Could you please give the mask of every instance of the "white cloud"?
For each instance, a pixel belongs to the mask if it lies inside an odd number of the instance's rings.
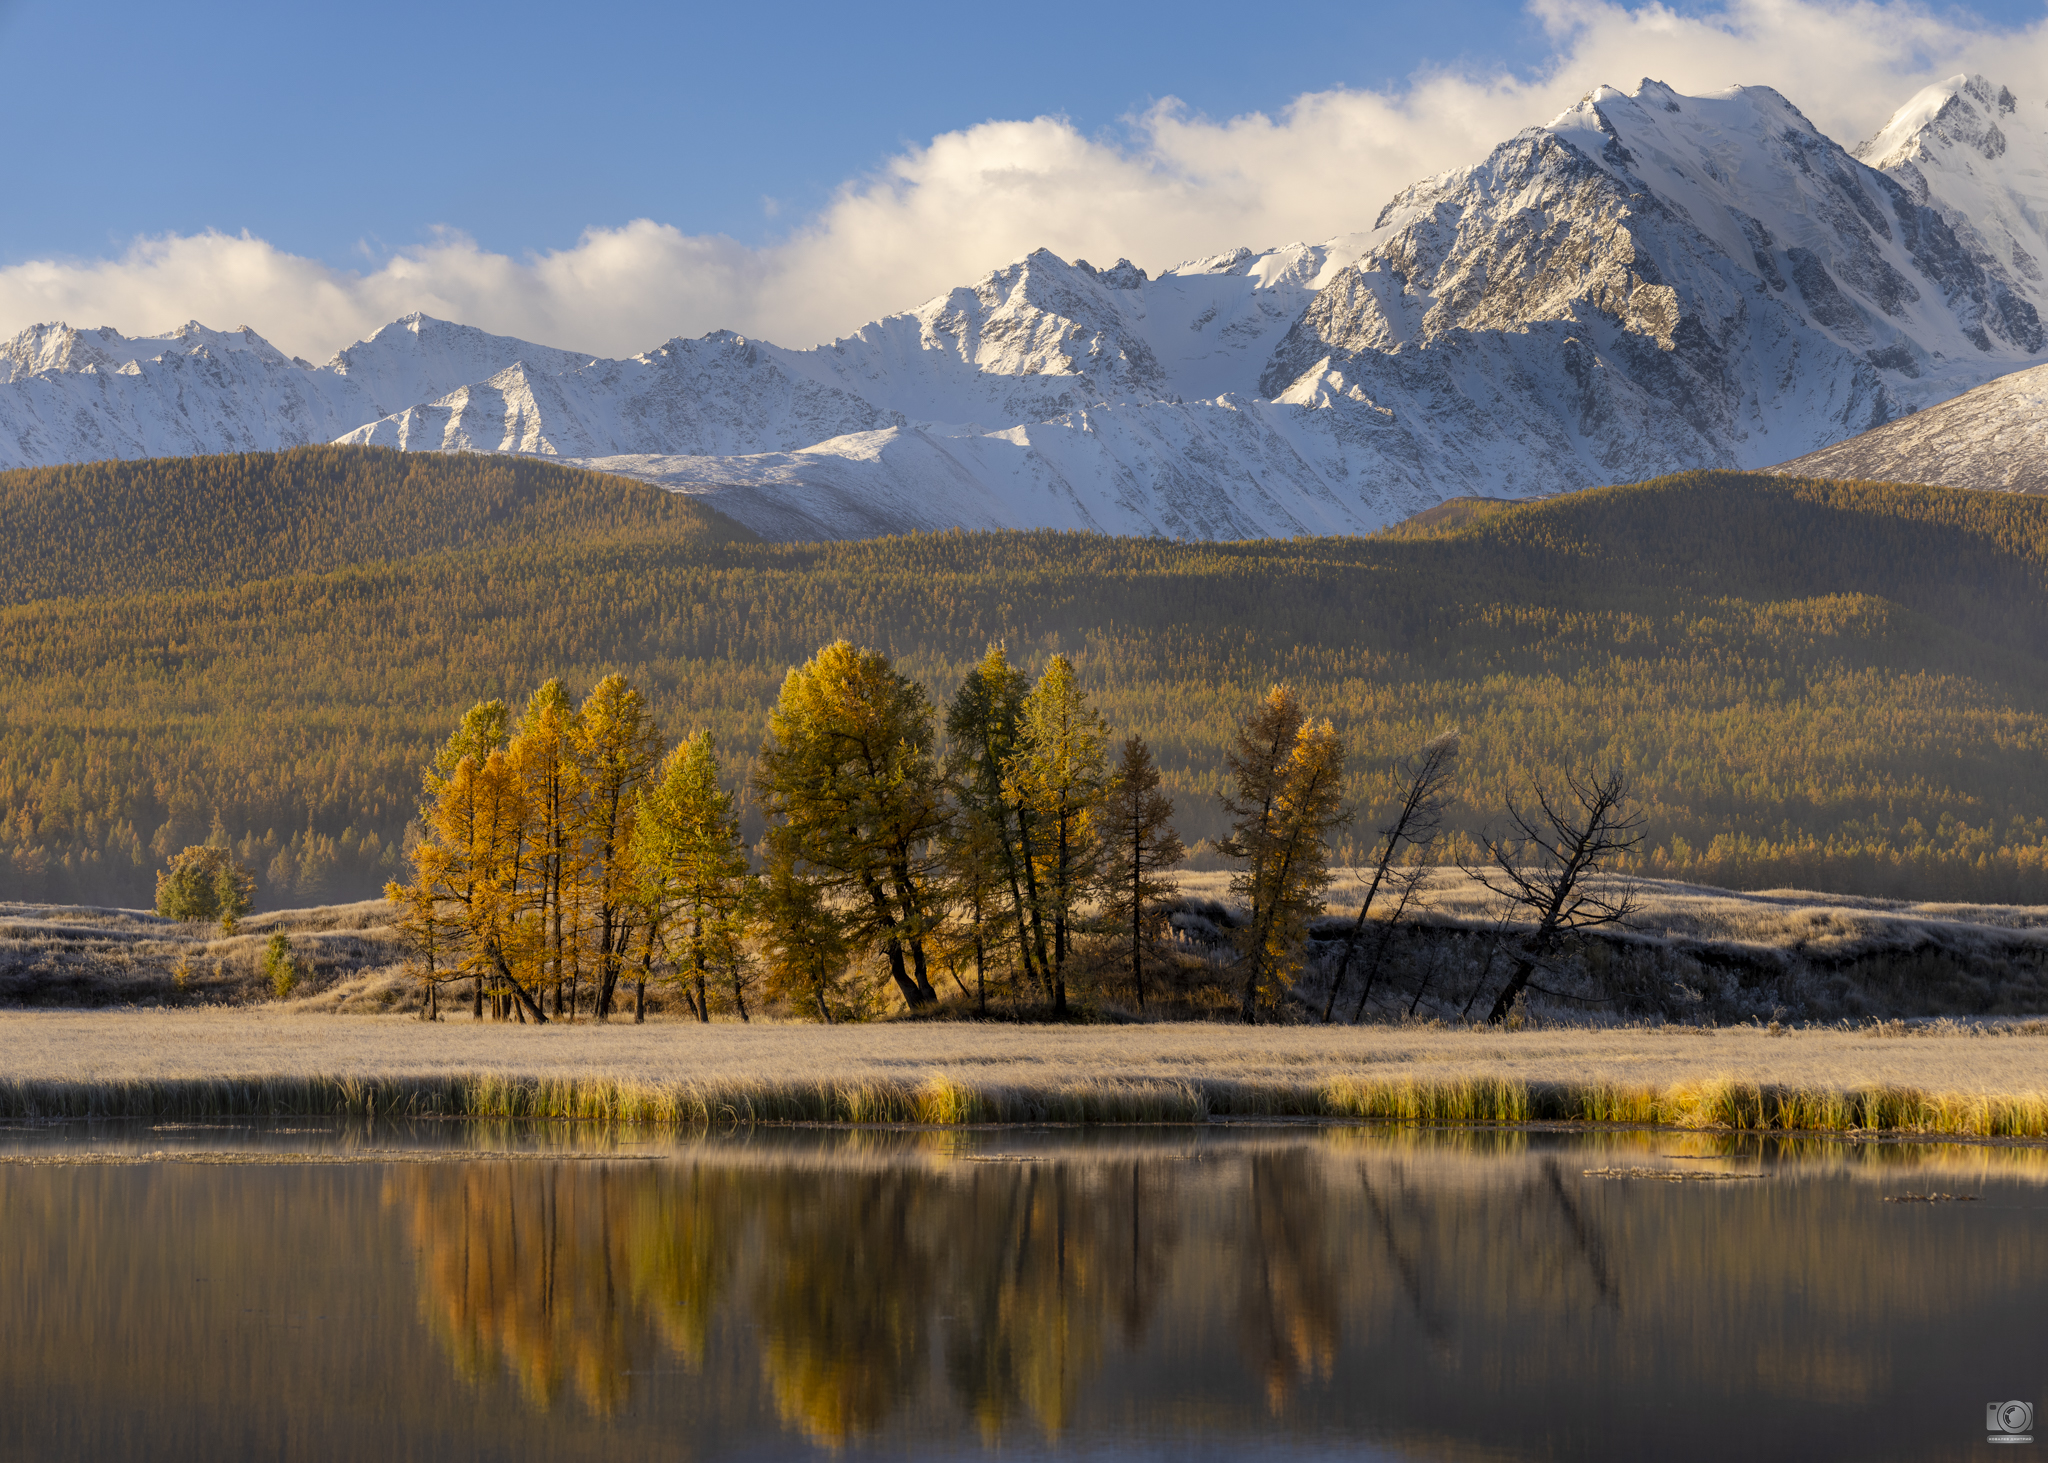
[[[518,259],[485,251],[452,230],[360,272],[281,252],[259,238],[209,234],[141,239],[116,259],[34,262],[0,269],[0,330],[54,318],[141,333],[193,317],[220,328],[248,324],[287,350],[317,359],[411,309],[570,348],[625,355],[671,336],[724,327],[805,346],[974,278],[1038,245],[1104,263],[1125,255],[1152,269],[1245,243],[1256,247],[1365,229],[1394,191],[1419,177],[1474,161],[1519,128],[1546,120],[1602,81],[1626,88],[1648,75],[1695,94],[1738,83],[1774,85],[1836,139],[1853,145],[1923,84],[1963,70],[1984,70],[2028,99],[2048,57],[2048,20],[2024,32],[1985,31],[1907,4],[1740,0],[1706,18],[1589,0],[1531,0],[1557,54],[1533,76],[1420,73],[1398,92],[1336,91],[1303,95],[1277,114],[1210,120],[1167,100],[1110,138],[1087,137],[1062,118],[990,122],[941,136],[842,188],[819,214],[778,242],[757,248],[643,219],[616,229],[590,229],[573,248]]]

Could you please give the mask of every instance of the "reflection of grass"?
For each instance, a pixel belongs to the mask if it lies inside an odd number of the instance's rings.
[[[0,1086],[0,1113],[10,1117],[217,1116],[260,1114],[436,1115],[689,1126],[798,1122],[935,1124],[1191,1122],[1214,1117],[1322,1117],[1426,1123],[1618,1123],[1748,1131],[1896,1132],[1979,1137],[2048,1138],[2048,1096],[1947,1093],[1883,1086],[1844,1090],[1791,1087],[1718,1079],[1652,1088],[1593,1082],[1533,1083],[1514,1079],[1341,1077],[1289,1083],[1187,1077],[1174,1080],[1086,1080],[1033,1086],[976,1081],[944,1074],[925,1079],[652,1081],[597,1076],[530,1078],[489,1075],[118,1079],[102,1081],[16,1080]]]

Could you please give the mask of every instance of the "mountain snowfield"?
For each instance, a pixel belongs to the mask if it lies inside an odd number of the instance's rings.
[[[1690,98],[1648,79],[1630,93],[1600,87],[1547,125],[1523,131],[1476,164],[1416,183],[1385,206],[1371,230],[1317,244],[1214,255],[1150,277],[1124,260],[1103,269],[1040,251],[911,310],[809,351],[718,332],[611,361],[411,315],[317,366],[280,354],[253,332],[186,326],[157,338],[38,325],[0,350],[0,466],[261,449],[335,440],[412,450],[541,453],[694,493],[775,538],[821,538],[947,527],[1067,527],[1198,539],[1368,531],[1457,494],[1534,495],[1695,467],[1764,467],[1815,452],[2048,358],[2048,107],[1979,77],[1958,77],[1918,94],[1852,156],[1768,87]]]

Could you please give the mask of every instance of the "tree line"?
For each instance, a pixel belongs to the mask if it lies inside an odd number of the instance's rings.
[[[830,1023],[939,1006],[944,986],[985,1017],[992,993],[1060,1020],[1070,1014],[1070,976],[1084,957],[1101,986],[1143,1012],[1184,847],[1146,739],[1114,736],[1065,655],[1052,655],[1035,682],[992,645],[942,708],[884,654],[837,640],[786,675],[750,776],[767,823],[754,857],[706,730],[663,749],[644,695],[623,675],[605,676],[578,706],[550,679],[513,716],[500,699],[473,706],[428,769],[411,877],[386,888],[427,989],[426,1018],[439,1017],[443,986],[464,985],[472,1014],[535,1022],[614,1015],[630,993],[634,1020],[645,1020],[649,984],[673,991],[700,1022],[722,1013],[747,1021],[763,1005]],[[1246,712],[1228,749],[1231,885],[1245,916],[1232,930],[1234,1001],[1243,1022],[1271,1019],[1296,990],[1332,877],[1333,836],[1356,816],[1343,793],[1347,745],[1329,720],[1310,717],[1292,688],[1275,685]],[[1488,842],[1489,884],[1530,923],[1489,1017],[1503,1019],[1556,942],[1575,929],[1627,918],[1631,895],[1591,893],[1587,882],[1637,843],[1641,817],[1624,812],[1624,776],[1570,783],[1578,808],[1538,790],[1534,816],[1509,804],[1515,837]],[[1320,1017],[1334,1020],[1360,940],[1377,914],[1377,946],[1348,1019],[1361,1020],[1389,933],[1407,914],[1444,818],[1459,738],[1436,736],[1405,764],[1406,791],[1375,840],[1376,858]],[[232,866],[187,851],[223,891]]]

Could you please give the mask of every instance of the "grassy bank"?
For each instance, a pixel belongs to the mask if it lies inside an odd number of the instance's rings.
[[[0,1118],[17,1119],[351,1114],[558,1119],[686,1125],[777,1122],[1189,1122],[1220,1118],[1298,1117],[1440,1123],[1564,1121],[1769,1131],[1886,1132],[1995,1138],[2048,1138],[2048,1034],[2037,1022],[2021,1027],[1868,1028],[1771,1034],[1758,1028],[1487,1031],[1416,1028],[1335,1029],[950,1027],[644,1026],[534,1028],[226,1012],[8,1014],[0,1017]]]

